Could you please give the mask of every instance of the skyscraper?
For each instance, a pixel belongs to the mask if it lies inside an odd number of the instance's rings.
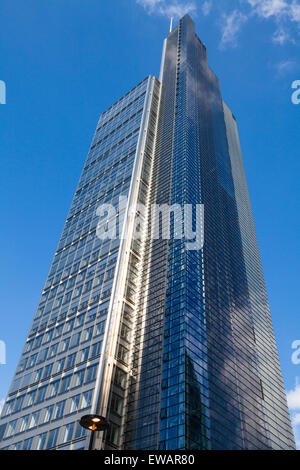
[[[197,36],[191,19],[187,14],[165,40],[160,78],[148,77],[101,115],[70,210],[0,421],[1,449],[79,449],[89,447],[89,437],[79,423],[81,415],[97,412],[109,420],[109,429],[98,434],[93,444],[96,449],[294,449],[294,442],[274,337],[240,149],[236,120],[221,96],[218,79],[208,66],[206,49]],[[191,243],[191,234],[198,234],[204,243]],[[204,208],[204,218],[199,219],[199,207]],[[167,236],[163,232],[167,222],[170,226]],[[161,230],[157,237],[156,222]],[[194,207],[188,218],[188,207]]]

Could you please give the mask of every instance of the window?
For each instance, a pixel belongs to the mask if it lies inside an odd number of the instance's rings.
[[[29,358],[27,367],[29,368],[34,366],[36,362],[37,358],[37,353],[33,355]]]
[[[32,348],[34,339],[30,339],[32,340],[27,341],[25,346],[24,353],[29,352]]]
[[[53,338],[56,338],[61,336],[63,328],[63,325],[60,325],[55,329]]]
[[[51,448],[56,446],[58,437],[59,431],[60,428],[55,428],[49,432],[49,435],[47,445],[47,449]]]
[[[126,373],[122,370],[120,368],[116,367],[115,372],[115,376],[114,381],[115,385],[119,386],[120,388],[125,389],[126,385]]]
[[[74,375],[73,387],[81,386],[83,384],[84,380],[84,375],[85,371],[83,370],[76,372]]]
[[[51,358],[55,356],[57,352],[58,347],[58,343],[57,343],[52,346],[51,347],[49,351],[49,357],[47,358]]]
[[[38,412],[34,412],[31,416],[29,422],[28,428],[30,429],[35,427],[39,424],[38,423],[40,413],[40,411],[36,411]]]
[[[112,394],[111,407],[111,411],[121,416],[122,415],[123,407],[123,398],[122,398],[114,393]]]
[[[15,430],[16,426],[17,420],[16,420],[9,422],[7,427],[6,436],[4,437],[8,437],[12,436]]]
[[[65,325],[64,333],[66,333],[72,330],[74,325],[74,319],[70,319],[72,320],[67,321]]]
[[[61,384],[60,393],[64,393],[68,391],[70,387],[71,377],[71,375],[64,377],[61,382]]]
[[[94,308],[88,311],[88,321],[90,321],[95,320],[95,319],[97,315],[97,308],[99,307],[94,307]]]
[[[52,363],[48,365],[44,368],[43,378],[46,378],[51,376],[53,365],[53,363]]]
[[[128,359],[128,357],[129,351],[121,344],[119,345],[118,354],[118,359],[124,362],[125,363],[127,363]]]
[[[25,440],[23,446],[23,450],[30,450],[32,445],[33,438],[29,438]]]
[[[72,438],[74,430],[74,422],[67,424],[64,428],[63,434],[63,438],[62,442],[65,443],[72,440]]]
[[[25,407],[27,407],[32,406],[32,405],[34,402],[35,397],[37,390],[34,390],[32,391],[27,394]]]
[[[54,405],[50,405],[52,406],[48,406],[45,410],[45,413],[43,421],[43,423],[46,423],[50,421],[51,420],[54,407]]]
[[[78,439],[86,435],[87,431],[86,429],[81,426],[79,422],[78,421],[75,435],[75,439]]]
[[[38,346],[39,348],[42,342],[42,337],[44,336],[40,335],[38,337],[37,335],[34,345],[34,349],[38,348]]]
[[[95,380],[97,371],[97,365],[93,365],[95,366],[88,367],[87,370],[86,383],[90,382],[94,380]]]
[[[117,446],[119,442],[119,427],[113,424],[112,423],[108,429],[107,436],[107,440],[113,444]]]
[[[47,387],[47,385],[42,387],[41,387],[38,389],[37,390],[36,403],[41,403],[45,398],[46,391]]]
[[[83,293],[89,292],[90,291],[92,287],[92,282],[94,281],[90,280],[85,284]]]
[[[64,352],[69,348],[70,338],[68,338],[64,340],[63,341],[61,345],[60,352]]]
[[[72,413],[77,411],[79,407],[80,398],[80,394],[79,394],[70,398],[70,409],[69,413]]]
[[[19,364],[18,368],[18,372],[21,372],[25,370],[27,364],[28,358],[24,358],[26,359],[22,359]]]
[[[57,380],[55,381],[51,383],[50,382],[49,389],[49,397],[52,397],[57,395],[58,391],[59,384],[59,380]]]
[[[75,364],[76,357],[76,353],[74,353],[69,356],[68,355],[66,366],[66,368],[70,368],[74,366]]]
[[[51,419],[59,419],[63,417],[64,410],[65,406],[65,401],[60,401],[62,402],[57,403],[55,409],[54,413],[53,414],[53,418]]]
[[[73,298],[79,297],[81,294],[82,290],[82,286],[78,286],[80,287],[76,287],[74,291],[74,296]]]
[[[16,399],[14,408],[14,412],[17,412],[21,410],[23,403],[25,395],[21,395],[23,396],[20,396]]]
[[[42,371],[43,369],[41,368],[33,372],[33,383],[40,381],[42,375]]]
[[[49,342],[50,341],[51,341],[53,334],[53,330],[54,332],[53,328],[52,330],[46,332],[44,336],[43,343],[44,344]]]
[[[81,407],[79,408],[83,409],[89,407],[91,405],[92,397],[93,390],[89,390],[89,391],[83,393],[81,405]]]
[[[19,443],[12,444],[11,448],[8,447],[10,446],[0,449],[3,450],[21,450],[22,448],[22,442],[17,442]]]
[[[78,346],[80,339],[80,333],[77,333],[73,335],[72,338],[70,346],[70,348],[72,348],[76,346]]]
[[[47,433],[46,432],[41,434],[37,437],[36,451],[37,450],[43,450],[43,449],[45,445]]]
[[[79,327],[80,325],[81,327],[84,322],[84,315],[82,314],[76,318],[75,324],[75,328]]]
[[[94,327],[90,327],[88,328],[83,331],[82,338],[82,342],[90,340],[92,338],[93,328]]]
[[[56,365],[56,373],[61,372],[63,370],[65,361],[65,358],[63,358],[59,360]]]
[[[130,329],[124,324],[122,324],[121,329],[121,337],[125,340],[129,342],[130,340]]]
[[[25,415],[27,416],[22,417],[20,421],[20,427],[19,432],[21,432],[25,431],[26,428],[28,423],[29,417],[29,415]]]
[[[60,298],[55,299],[54,303],[54,307],[56,308],[61,306],[63,297],[58,297]]]
[[[48,348],[44,349],[39,353],[39,354],[37,362],[38,363],[44,362],[46,359],[48,351]]]
[[[79,363],[82,362],[86,361],[88,359],[89,353],[89,347],[86,348],[80,351],[79,356]]]
[[[99,342],[95,344],[92,347],[91,353],[91,357],[93,357],[99,355],[101,350],[101,344],[103,343]]]
[[[102,322],[96,325],[96,327],[95,336],[96,336],[100,335],[104,333],[104,327],[105,323],[103,320]]]
[[[12,393],[18,390],[20,386],[20,384],[21,378],[17,378],[19,379],[15,379],[11,387],[10,392],[11,393]]]
[[[12,411],[14,402],[14,400],[11,400],[7,402],[5,406],[4,413],[3,412],[4,416],[5,416],[9,415]]]

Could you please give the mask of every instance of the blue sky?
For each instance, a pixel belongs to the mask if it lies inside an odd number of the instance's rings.
[[[292,82],[300,79],[300,2],[289,0],[169,0],[2,0],[0,23],[0,79],[6,83],[6,105],[0,105],[1,171],[0,176],[2,229],[0,233],[1,266],[0,301],[1,321],[0,340],[5,341],[7,350],[7,365],[0,365],[0,400],[5,397],[23,346],[73,195],[99,114],[150,73],[158,75],[163,39],[167,35],[171,15],[176,20],[187,11],[196,23],[197,33],[208,49],[209,63],[221,81],[223,97],[237,117],[249,188],[284,379],[300,446],[300,384],[296,381],[300,374],[300,366],[292,363],[292,343],[300,338],[298,271],[299,260],[299,167],[300,105],[291,104]]]

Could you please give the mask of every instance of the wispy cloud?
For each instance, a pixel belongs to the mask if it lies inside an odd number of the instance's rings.
[[[271,20],[276,24],[277,28],[272,37],[272,41],[276,44],[283,45],[288,42],[295,43],[295,39],[290,32],[293,23],[300,27],[300,5],[299,0],[242,0],[242,4],[250,6],[250,13],[245,11],[245,7],[240,10],[234,10],[234,12],[227,16],[228,26],[226,24],[222,31],[222,40],[221,44],[228,44],[232,43],[235,46],[237,37],[242,25],[245,21],[246,12],[248,17],[252,18],[255,16],[265,20]],[[296,30],[295,38],[298,34]],[[229,39],[233,37],[233,42]],[[225,41],[228,36],[229,40]]]
[[[0,402],[0,414],[1,414],[5,401],[5,399],[1,399]]]
[[[298,0],[286,1],[288,0],[247,0],[248,4],[252,7],[254,13],[261,17],[266,19],[273,18],[278,22],[286,21],[287,22],[291,21],[297,23],[300,27],[300,4]]]
[[[210,13],[212,9],[213,3],[212,5],[212,1],[205,1],[202,6],[201,9],[204,16],[208,16]]]
[[[279,27],[275,32],[272,37],[273,42],[282,45],[288,42],[296,43],[294,42],[296,41],[292,38],[291,37],[288,31],[286,31],[283,27]]]
[[[284,60],[274,65],[278,75],[280,76],[290,72],[295,68],[296,64],[297,63],[293,60]]]
[[[290,6],[285,0],[248,0],[248,2],[253,9],[255,13],[264,18],[269,18],[273,16],[278,17],[282,16],[287,14]]]
[[[221,11],[221,40],[220,47],[223,48],[237,45],[237,39],[242,27],[247,21],[256,17],[260,18],[266,21],[273,21],[276,27],[271,39],[273,43],[282,46],[288,42],[295,43],[300,31],[300,0],[241,0],[237,2],[240,6],[229,13],[224,13],[224,8],[210,0],[170,0],[136,0],[137,4],[142,5],[148,14],[155,14],[169,17],[180,18],[187,13],[194,14],[198,11],[202,15],[206,17],[210,14],[214,4],[216,8],[216,14]],[[293,25],[296,26],[296,30],[293,30]]]
[[[296,22],[300,24],[300,4],[295,0],[294,0],[291,5],[289,14],[291,18],[291,20]]]
[[[295,388],[287,393],[287,397],[289,408],[295,410],[299,410],[300,412],[300,386],[299,379],[297,378],[295,386]]]
[[[136,0],[138,4],[144,7],[148,14],[156,14],[169,17],[179,18],[183,17],[186,13],[195,13],[197,9],[196,4],[194,0],[190,1],[176,0],[167,1],[169,0]]]
[[[296,414],[292,417],[292,423],[294,431],[295,437],[296,446],[299,451],[300,449],[300,413]]]
[[[292,422],[295,435],[296,444],[298,449],[300,449],[300,385],[298,377],[296,380],[295,388],[287,393],[287,397],[289,408],[291,412],[292,418]]]
[[[237,42],[237,36],[243,24],[247,21],[247,17],[242,13],[238,10],[235,10],[228,15],[224,14],[223,16],[222,25],[222,34],[220,46],[221,48],[225,48],[226,46],[231,45],[235,46]]]

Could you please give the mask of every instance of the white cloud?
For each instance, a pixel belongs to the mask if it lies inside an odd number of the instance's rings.
[[[300,386],[299,379],[296,380],[295,389],[291,390],[287,393],[287,397],[289,408],[292,410],[299,410],[300,412]]]
[[[280,21],[284,20],[286,21],[290,20],[293,22],[299,23],[300,27],[300,5],[298,0],[292,0],[290,3],[286,0],[247,0],[248,4],[253,8],[254,12],[259,16],[267,19],[273,17],[276,21]]]
[[[5,399],[1,399],[0,402],[0,414],[1,414],[5,401]]]
[[[269,18],[273,16],[278,17],[287,14],[290,6],[285,0],[248,0],[248,2],[252,8],[254,8],[255,13],[265,18]]]
[[[230,13],[223,14],[221,26],[222,33],[221,44],[221,48],[231,45],[236,46],[238,34],[246,20],[250,17],[256,16],[266,20],[273,20],[277,27],[272,37],[272,42],[282,46],[288,42],[295,43],[297,32],[293,34],[290,30],[293,23],[300,27],[300,0],[240,0],[244,7],[241,9],[236,9]],[[197,9],[197,5],[202,15],[206,17],[211,13],[213,5],[213,0],[202,0],[202,2],[195,0],[135,0],[138,4],[144,7],[148,14],[156,14],[179,19],[187,13],[196,13]],[[246,5],[250,8],[250,12],[245,10]]]
[[[288,403],[292,418],[292,423],[295,435],[296,445],[299,450],[300,448],[300,412],[299,414],[300,408],[300,385],[298,377],[296,380],[295,388],[292,390],[288,391],[287,396]]]
[[[261,18],[268,20],[273,20],[277,25],[277,29],[273,35],[272,40],[275,44],[283,45],[288,42],[295,43],[295,40],[288,31],[291,27],[291,23],[296,23],[300,28],[300,5],[299,0],[245,0],[252,9],[251,13]]]
[[[290,16],[293,22],[294,21],[300,23],[300,4],[295,0],[294,0],[291,5],[290,8]]]
[[[297,449],[300,450],[300,415],[299,413],[293,416],[292,414],[292,423],[294,434],[296,446]]]
[[[296,413],[298,414],[295,414],[292,421],[294,426],[296,426],[300,425],[300,413]]]
[[[300,447],[300,413],[299,413],[292,415],[292,423],[294,431],[296,446],[299,451]]]
[[[204,16],[208,16],[210,13],[212,9],[212,1],[205,1],[202,6],[202,12]]]
[[[288,42],[296,43],[294,42],[296,41],[292,38],[291,38],[289,33],[282,27],[281,27],[277,29],[273,35],[272,39],[274,43],[278,43],[278,44],[282,45]]]
[[[237,36],[243,24],[247,21],[247,17],[238,10],[234,10],[233,12],[228,15],[223,14],[222,36],[220,45],[222,49],[228,45],[236,45]]]
[[[278,75],[282,75],[286,73],[291,72],[294,68],[296,64],[295,61],[291,60],[287,60],[274,64],[278,74]]]
[[[136,0],[138,4],[144,7],[146,11],[150,14],[157,14],[169,17],[180,18],[186,14],[195,12],[197,8],[194,0],[190,1],[178,0],[170,0],[172,1],[164,0]]]

